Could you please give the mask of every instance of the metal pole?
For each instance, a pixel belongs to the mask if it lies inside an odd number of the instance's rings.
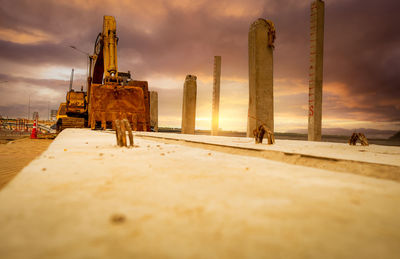
[[[71,45],[69,47],[81,53],[85,54],[88,58],[86,65],[87,67],[87,79],[91,74],[91,62],[92,58],[88,52],[83,51],[75,46]],[[87,87],[87,92],[88,90],[88,85]]]
[[[29,94],[28,107],[28,114],[27,119],[28,117],[28,121],[29,123],[30,113],[30,96]]]

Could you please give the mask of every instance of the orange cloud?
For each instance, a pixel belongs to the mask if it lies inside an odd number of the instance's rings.
[[[56,42],[56,39],[50,35],[40,30],[36,29],[28,29],[24,31],[4,28],[0,28],[0,38],[3,40],[21,44],[33,44],[43,42]]]

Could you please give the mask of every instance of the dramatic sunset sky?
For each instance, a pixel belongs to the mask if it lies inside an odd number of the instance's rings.
[[[225,130],[245,130],[247,121],[248,89],[248,30],[251,23],[260,17],[272,20],[277,30],[274,57],[275,130],[279,132],[304,132],[307,126],[309,31],[311,1],[291,0],[250,0],[244,1],[184,0],[166,1],[148,0],[144,1],[64,0],[50,1],[34,0],[0,0],[0,115],[12,117],[27,117],[29,95],[31,100],[31,112],[38,111],[41,117],[47,119],[47,107],[57,109],[60,102],[64,101],[69,82],[71,67],[76,69],[74,88],[79,90],[86,80],[86,59],[85,55],[68,47],[72,45],[86,52],[92,53],[95,39],[102,28],[103,14],[116,16],[119,40],[118,51],[119,71],[131,70],[134,79],[148,80],[150,89],[159,91],[159,126],[180,127],[183,85],[186,74],[193,74],[198,76],[198,97],[196,127],[202,129],[210,129],[212,89],[213,55],[222,55],[222,70],[220,116],[220,127]],[[323,108],[323,128],[340,128],[347,129],[366,128],[390,131],[400,131],[400,0],[325,0],[325,30]]]

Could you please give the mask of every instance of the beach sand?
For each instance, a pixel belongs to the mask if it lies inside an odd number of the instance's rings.
[[[5,186],[26,166],[34,159],[47,149],[50,144],[53,140],[45,139],[31,139],[27,137],[12,141],[5,144],[0,144],[0,190]]]

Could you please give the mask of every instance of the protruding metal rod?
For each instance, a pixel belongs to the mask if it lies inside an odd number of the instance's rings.
[[[128,132],[129,141],[129,145],[130,147],[134,147],[134,141],[133,137],[132,130],[131,126],[128,120],[126,119],[123,120],[123,121],[125,125],[125,127]]]
[[[125,147],[127,146],[126,133],[126,126],[123,119],[120,124],[121,130],[121,136],[122,134],[121,141],[121,146]]]
[[[116,132],[117,145],[123,147],[127,147],[126,131],[128,132],[129,140],[129,147],[134,147],[134,141],[133,137],[132,128],[128,120],[127,119],[119,120],[118,119],[114,121]]]
[[[121,128],[121,124],[120,120],[115,120],[116,132],[117,144],[118,146],[122,146],[122,139]]]
[[[263,143],[263,139],[266,133],[268,144],[274,144],[275,142],[275,140],[274,133],[270,130],[263,124],[253,131],[253,134],[255,138],[255,143],[257,144],[261,144]]]

